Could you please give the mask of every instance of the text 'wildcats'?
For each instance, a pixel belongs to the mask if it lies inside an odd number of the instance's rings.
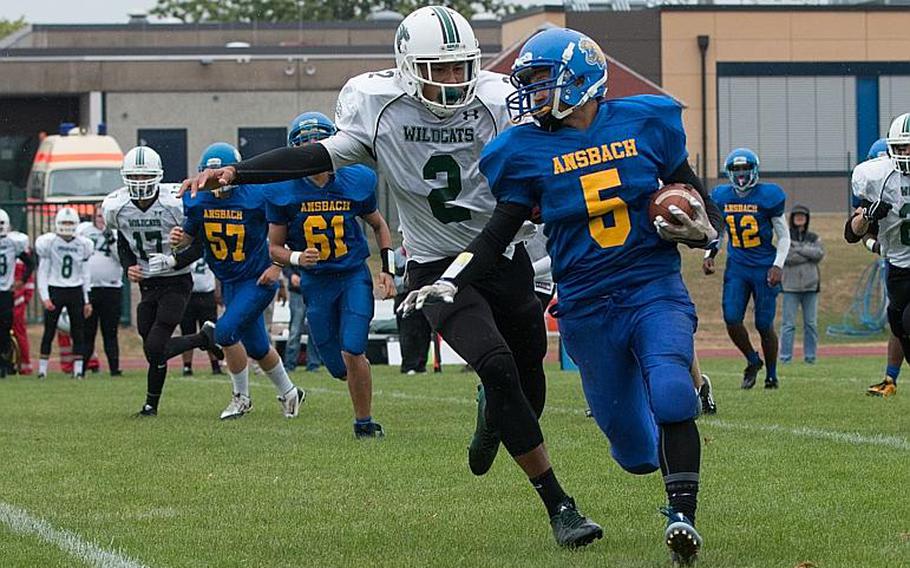
[[[553,174],[557,175],[586,167],[616,160],[638,156],[635,138],[623,140],[601,145],[553,157]]]

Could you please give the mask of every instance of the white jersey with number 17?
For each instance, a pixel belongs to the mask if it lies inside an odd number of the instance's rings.
[[[336,124],[340,133],[320,142],[329,150],[335,169],[354,163],[363,163],[374,167],[395,198],[406,248],[411,259],[423,263],[457,255],[479,234],[489,219],[496,204],[486,179],[479,171],[479,159],[483,146],[511,125],[506,106],[506,96],[513,90],[506,76],[485,71],[479,73],[475,101],[446,118],[438,118],[420,102],[401,90],[395,69],[359,75],[349,80],[340,93],[336,111]],[[530,224],[517,240],[525,240],[534,229]]]

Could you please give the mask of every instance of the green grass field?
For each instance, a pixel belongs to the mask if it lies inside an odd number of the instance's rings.
[[[548,409],[542,422],[557,473],[584,512],[604,526],[606,538],[581,551],[564,551],[554,545],[545,513],[531,487],[503,452],[486,478],[474,478],[467,469],[465,448],[473,425],[475,376],[450,369],[440,375],[403,377],[385,367],[376,367],[374,415],[388,430],[384,441],[354,441],[346,387],[323,373],[295,376],[310,393],[298,420],[281,417],[271,385],[258,376],[253,381],[254,412],[240,420],[223,423],[216,418],[229,399],[229,384],[219,377],[170,378],[158,418],[141,420],[129,417],[142,403],[145,381],[136,372],[123,379],[93,378],[78,383],[56,374],[46,381],[14,378],[0,382],[0,520],[0,566],[97,566],[39,537],[47,530],[13,531],[9,510],[18,510],[120,557],[109,566],[588,566],[669,567],[658,508],[665,500],[659,476],[636,477],[623,473],[609,457],[609,446],[592,421],[584,417],[585,406],[576,375],[551,370]],[[863,388],[880,377],[881,360],[847,358],[783,367],[781,391],[739,391],[739,360],[707,360],[702,365],[714,378],[721,413],[699,420],[704,443],[699,528],[706,540],[701,567],[885,567],[910,566],[910,392],[885,400],[864,397]]]

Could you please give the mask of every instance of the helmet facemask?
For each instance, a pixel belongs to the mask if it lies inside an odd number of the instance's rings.
[[[134,170],[122,169],[121,174],[122,178],[129,192],[131,199],[138,200],[143,200],[153,198],[156,194],[158,185],[163,177],[163,171],[151,172],[147,169],[140,169]]]
[[[888,154],[895,169],[901,173],[906,175],[910,175],[910,138],[903,140],[888,140]]]
[[[413,92],[409,93],[422,102],[432,113],[441,118],[453,115],[456,111],[469,105],[474,101],[481,56],[479,48],[471,50],[460,50],[451,54],[431,55],[408,54],[403,57],[398,69],[408,84],[413,86]],[[456,66],[461,63],[464,69],[449,81],[440,76],[440,66]],[[438,93],[435,98],[428,97],[426,93],[427,87]],[[434,77],[434,66],[437,72]]]

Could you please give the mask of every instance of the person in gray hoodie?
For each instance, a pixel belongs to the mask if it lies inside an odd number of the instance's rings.
[[[825,253],[822,243],[817,234],[809,231],[810,211],[805,205],[795,205],[790,214],[790,226],[791,246],[784,265],[782,282],[783,296],[783,312],[782,316],[780,358],[781,362],[786,363],[792,359],[796,317],[798,309],[802,306],[804,327],[804,358],[807,363],[815,363],[818,337],[817,326],[817,310],[820,287],[820,276],[819,265]]]

